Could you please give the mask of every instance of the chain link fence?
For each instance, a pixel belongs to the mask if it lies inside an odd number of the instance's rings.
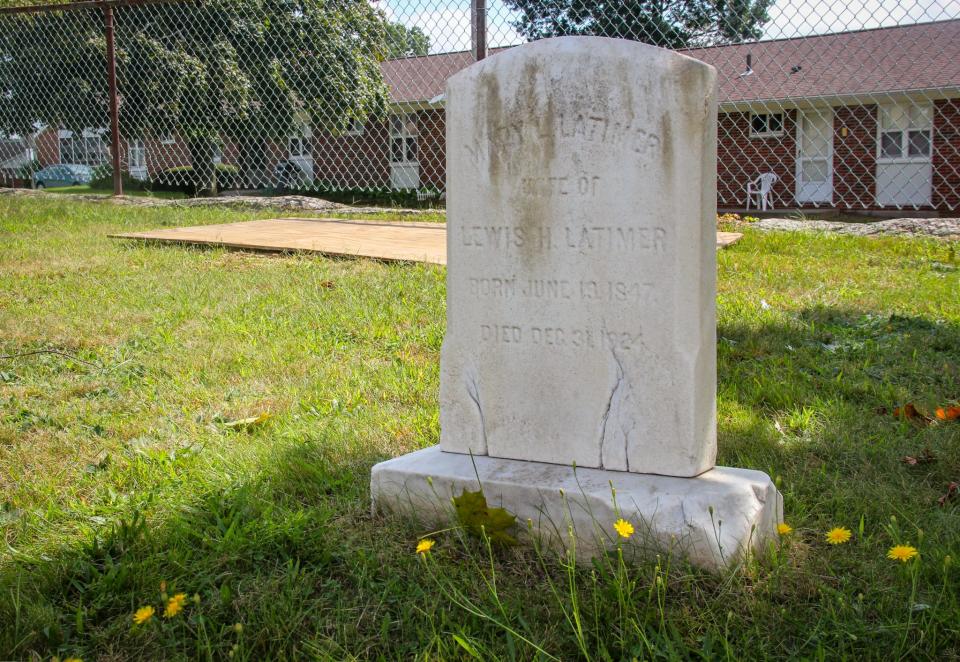
[[[719,74],[718,207],[869,211],[906,209],[948,213],[960,208],[960,19],[960,5],[951,0],[882,0],[861,4],[813,0],[625,0],[618,2],[570,0],[210,0],[194,2],[121,0],[0,10],[0,186],[83,186],[110,192],[117,167],[125,189],[174,190],[191,194],[243,190],[296,191],[328,196],[442,202],[445,184],[445,80],[476,60],[531,40],[561,35],[597,35],[637,40],[677,50],[715,66]],[[107,63],[111,34],[115,45],[116,91],[110,88]],[[117,141],[112,138],[111,100],[117,105]]]

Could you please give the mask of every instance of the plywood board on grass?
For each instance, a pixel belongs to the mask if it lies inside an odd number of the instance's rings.
[[[218,246],[240,249],[279,252],[313,252],[331,255],[361,257],[392,261],[409,261],[446,265],[446,225],[440,223],[364,221],[360,220],[279,218],[233,223],[173,228],[142,232],[111,235],[116,238],[133,239],[155,242]],[[717,232],[717,247],[722,248],[736,242],[743,235],[739,233]]]

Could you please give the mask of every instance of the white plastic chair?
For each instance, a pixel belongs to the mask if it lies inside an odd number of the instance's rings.
[[[773,209],[772,192],[773,185],[779,179],[776,174],[767,172],[762,174],[754,180],[747,183],[746,187],[747,197],[746,209],[749,210],[752,201],[756,198],[755,203],[755,207],[764,210]]]

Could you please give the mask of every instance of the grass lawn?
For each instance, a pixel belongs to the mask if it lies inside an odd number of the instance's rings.
[[[445,325],[443,268],[307,256],[275,256],[128,243],[105,238],[111,232],[269,217],[276,212],[146,209],[48,199],[0,198],[0,355],[51,349],[62,351],[0,361],[0,659],[67,657],[93,659],[512,659],[958,659],[960,653],[960,496],[937,505],[950,481],[960,481],[960,421],[923,427],[876,411],[910,402],[927,412],[960,399],[960,264],[951,245],[932,241],[761,233],[747,228],[743,241],[719,254],[719,463],[763,470],[778,480],[792,532],[768,556],[716,577],[664,559],[623,567],[614,562],[571,570],[524,547],[492,551],[451,531],[434,535],[437,545],[424,560],[413,551],[424,530],[411,523],[369,514],[368,483],[372,463],[438,442],[438,356]],[[183,612],[166,620],[162,615],[162,590],[187,596]],[[897,542],[917,546],[921,557],[904,564],[885,557]],[[833,547],[823,537],[835,525],[850,528],[853,540]],[[148,604],[158,613],[134,627],[132,614]],[[265,413],[267,421],[245,428],[228,422]]]

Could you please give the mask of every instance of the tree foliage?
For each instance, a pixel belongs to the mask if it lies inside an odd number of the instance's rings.
[[[504,0],[506,5],[520,14],[513,24],[521,35],[531,40],[549,37],[571,35],[590,35],[626,38],[668,48],[730,43],[761,37],[762,27],[769,19],[768,12],[774,0]]]
[[[429,36],[419,27],[407,27],[400,23],[391,23],[387,25],[388,58],[398,58],[418,56],[423,56],[429,54],[430,42]]]
[[[116,10],[117,67],[122,132],[127,137],[175,132],[186,139],[197,177],[212,177],[216,144],[228,141],[238,145],[242,164],[251,168],[264,153],[264,140],[283,140],[304,123],[321,130],[337,131],[385,114],[389,96],[378,64],[388,56],[387,23],[382,13],[365,0],[208,0],[198,3],[121,7]],[[37,122],[74,130],[107,125],[108,96],[104,60],[103,16],[98,9],[5,16],[0,46],[0,109],[1,130],[23,131]]]

